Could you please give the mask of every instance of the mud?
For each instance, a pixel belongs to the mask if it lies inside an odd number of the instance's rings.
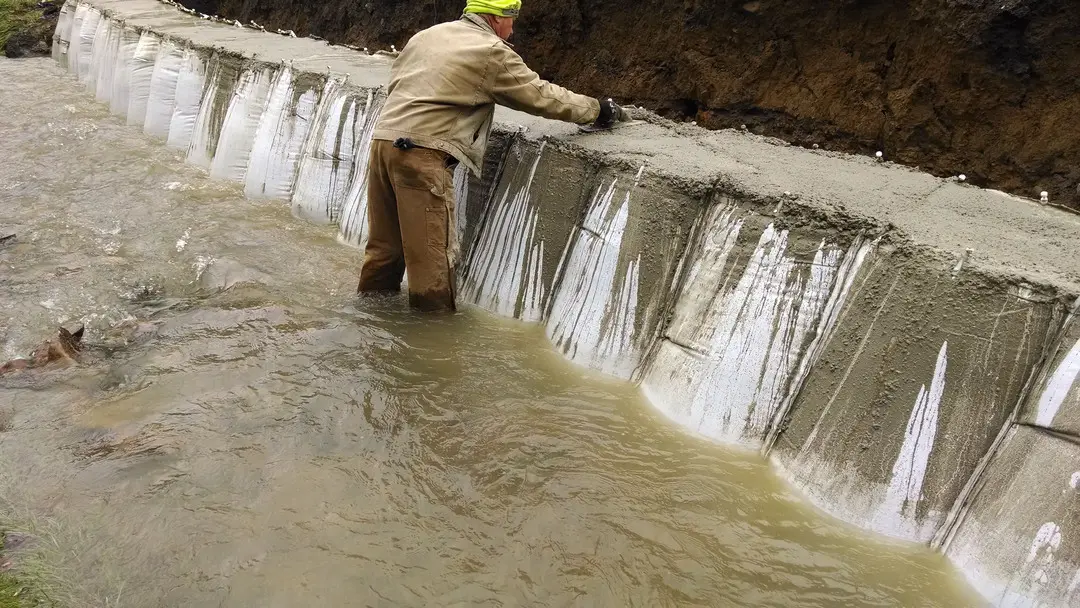
[[[1071,125],[1080,109],[1080,85],[1074,75],[1080,52],[1072,42],[1080,37],[1080,15],[1069,0],[982,0],[948,3],[921,0],[899,3],[882,0],[840,3],[817,0],[793,3],[769,1],[713,3],[658,0],[629,4],[605,0],[532,0],[526,4],[513,40],[528,62],[545,77],[585,94],[612,96],[714,129],[741,127],[803,145],[867,154],[882,150],[888,158],[945,177],[966,174],[972,183],[1030,197],[1049,190],[1053,202],[1080,208],[1080,133]],[[461,0],[408,3],[386,0],[362,3],[295,0],[184,0],[184,4],[235,18],[369,48],[401,47],[415,31],[459,15]]]

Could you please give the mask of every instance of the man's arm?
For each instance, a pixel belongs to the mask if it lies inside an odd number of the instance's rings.
[[[500,43],[492,46],[494,79],[491,93],[496,103],[521,111],[546,118],[581,124],[592,124],[600,115],[600,102],[596,99],[578,94],[542,79],[526,65],[520,56],[506,45]]]

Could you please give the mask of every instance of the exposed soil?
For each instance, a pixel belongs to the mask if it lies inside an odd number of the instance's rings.
[[[0,47],[7,58],[18,58],[34,56],[45,56],[50,54],[53,33],[56,27],[59,11],[63,3],[62,0],[0,0]],[[0,238],[0,246],[4,242]]]
[[[761,0],[720,2],[655,0],[527,0],[514,42],[528,62],[545,77],[583,93],[610,96],[654,109],[667,116],[690,118],[709,128],[741,126],[799,144],[869,154],[881,149],[887,158],[943,176],[965,173],[970,182],[1035,198],[1042,189],[1050,192],[1051,202],[1080,208],[1080,50],[1080,14],[1072,0]],[[184,3],[203,11],[372,48],[401,47],[416,30],[457,16],[462,0],[369,0],[361,2],[294,0],[188,0]]]

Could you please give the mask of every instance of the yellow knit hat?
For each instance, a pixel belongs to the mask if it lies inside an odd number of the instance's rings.
[[[498,16],[515,18],[519,16],[521,5],[521,0],[468,0],[464,13],[471,13],[490,14]]]

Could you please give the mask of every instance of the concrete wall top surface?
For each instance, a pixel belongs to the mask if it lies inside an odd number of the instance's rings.
[[[1080,256],[1075,256],[1075,244],[1080,241],[1080,216],[1059,209],[995,191],[984,190],[870,158],[790,146],[782,142],[737,131],[708,131],[693,125],[678,125],[648,114],[645,122],[600,134],[581,134],[576,127],[500,108],[496,116],[499,123],[524,127],[529,138],[551,137],[632,165],[646,165],[649,172],[656,171],[697,186],[717,184],[733,192],[773,203],[789,196],[791,204],[827,215],[834,228],[846,225],[895,229],[918,245],[932,248],[957,261],[970,249],[969,266],[998,277],[1049,286],[1069,296],[1080,294]],[[112,13],[134,26],[190,40],[196,46],[214,47],[261,61],[290,63],[298,70],[348,75],[353,85],[378,87],[388,82],[391,56],[366,54],[312,39],[290,37],[204,20],[156,0],[93,0],[92,5]]]

